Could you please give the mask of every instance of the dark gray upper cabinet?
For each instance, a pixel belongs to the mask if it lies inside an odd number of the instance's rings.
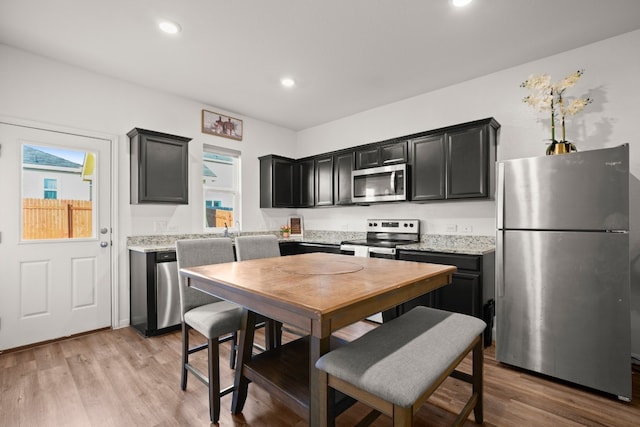
[[[407,141],[394,141],[386,143],[380,143],[380,166],[384,166],[392,164],[405,163],[407,162]]]
[[[411,153],[412,153],[410,166],[411,188],[411,200],[415,201],[436,200],[445,199],[445,153],[444,136],[441,134],[437,134],[415,138],[409,141]]]
[[[352,183],[351,172],[353,171],[355,154],[353,150],[348,152],[340,153],[334,155],[334,205],[347,205],[352,204],[351,196],[352,192],[351,187]]]
[[[488,197],[489,179],[490,171],[493,165],[489,163],[490,149],[490,139],[489,124],[445,133],[445,141],[447,157],[447,199]]]
[[[356,156],[356,169],[363,169],[368,168],[375,167],[379,166],[380,159],[379,158],[379,150],[378,146],[370,146],[356,150],[355,154]]]
[[[407,142],[394,140],[372,144],[356,149],[355,153],[356,159],[356,169],[362,169],[400,163],[405,163],[407,160]]]
[[[154,203],[167,204],[188,204],[188,142],[192,139],[138,128],[135,128],[126,134],[130,139],[130,173],[131,177],[130,200],[132,204]]]
[[[412,190],[412,201],[423,201],[444,199],[483,198],[490,197],[490,186],[493,179],[497,133],[500,126],[494,119],[486,119],[416,135],[409,140]]]
[[[330,206],[334,204],[333,185],[333,158],[332,154],[327,156],[319,156],[315,158],[315,206]]]
[[[259,158],[260,164],[260,208],[272,208],[295,207],[294,190],[294,168],[296,161],[292,159],[284,157],[272,155],[268,155]]]
[[[408,163],[411,201],[424,202],[438,200],[491,197],[491,186],[494,179],[494,167],[497,138],[500,125],[493,117],[485,119],[418,133],[402,137],[296,160],[273,155],[261,157],[261,207],[300,207],[346,205],[351,204],[351,170],[402,163]]]
[[[295,197],[297,207],[313,207],[315,200],[315,162],[314,158],[309,158],[307,159],[298,160],[295,165],[294,176],[294,199]]]

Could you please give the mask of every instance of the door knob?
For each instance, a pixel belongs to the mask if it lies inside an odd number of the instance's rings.
[[[104,227],[100,229],[100,233],[103,234],[107,234],[109,230],[107,229],[109,228]]]
[[[108,247],[109,245],[109,243],[105,241],[101,241],[100,244],[101,247],[104,248]]]

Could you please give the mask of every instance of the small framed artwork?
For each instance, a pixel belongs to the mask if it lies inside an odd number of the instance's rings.
[[[235,118],[218,113],[205,110],[202,110],[202,132],[205,133],[229,138],[238,140],[242,140],[243,134],[243,121]]]
[[[303,228],[302,217],[297,216],[293,216],[289,218],[290,236],[291,237],[303,237]]]

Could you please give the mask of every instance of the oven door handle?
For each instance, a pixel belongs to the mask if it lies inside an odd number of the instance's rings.
[[[370,247],[368,247],[368,250],[369,254],[373,254],[392,255],[396,256],[396,249],[394,248],[371,247]]]

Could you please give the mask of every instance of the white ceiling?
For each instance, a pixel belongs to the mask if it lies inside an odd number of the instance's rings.
[[[304,129],[369,109],[554,54],[640,28],[640,0],[476,0],[465,9],[452,8],[449,0],[64,0],[0,0],[0,42],[80,67],[152,88],[162,90],[241,115],[245,115],[296,130]],[[157,21],[168,18],[180,24],[183,31],[177,36],[168,36],[157,31]],[[298,84],[294,89],[283,89],[278,82],[285,75],[294,77]]]

